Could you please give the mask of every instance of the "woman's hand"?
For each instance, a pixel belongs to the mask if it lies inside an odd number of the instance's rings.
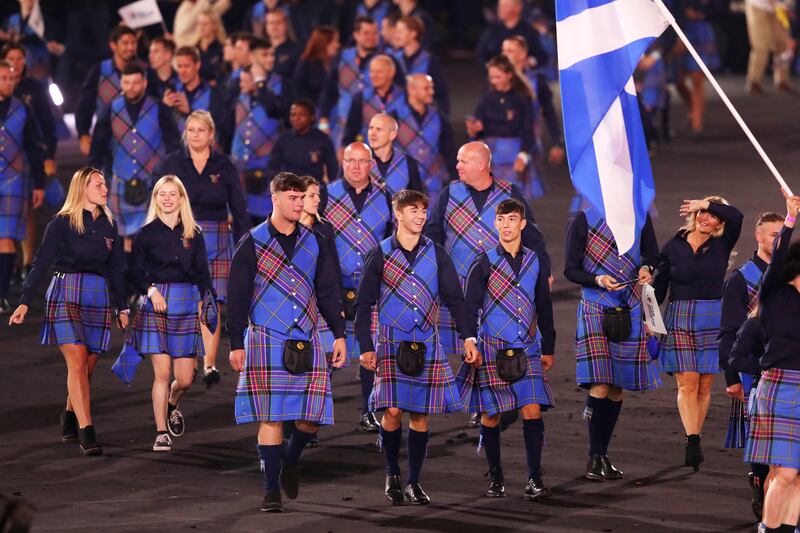
[[[9,319],[9,325],[22,324],[29,309],[27,305],[23,304],[18,306],[18,308],[14,312]]]
[[[165,300],[157,288],[153,288],[155,289],[150,293],[149,297],[155,311],[161,313],[165,313],[167,310],[167,304]]]
[[[789,227],[793,227],[795,221],[789,220],[796,218],[800,209],[800,196],[788,196],[786,199],[787,214],[787,218],[786,225]],[[789,224],[791,221],[791,225]]]
[[[684,200],[680,208],[680,216],[688,216],[689,214],[696,213],[699,211],[708,209],[710,205],[710,202],[706,200]]]

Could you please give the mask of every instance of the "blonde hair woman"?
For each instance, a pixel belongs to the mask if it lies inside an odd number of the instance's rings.
[[[224,68],[223,47],[226,37],[226,33],[219,14],[213,9],[209,9],[200,13],[197,18],[197,26],[196,42],[201,58],[201,67],[200,72],[201,78],[209,82],[212,86],[216,86],[217,80],[222,78]]]
[[[680,215],[686,217],[686,222],[662,249],[654,286],[659,303],[664,300],[669,289],[669,304],[665,320],[668,333],[660,351],[659,361],[662,371],[675,375],[678,388],[677,403],[680,416],[685,432],[685,464],[697,470],[704,459],[700,446],[700,436],[710,403],[710,396],[714,375],[720,371],[718,342],[721,318],[721,302],[729,259],[741,233],[743,214],[720,196],[710,196],[700,200],[685,200],[680,208]]]
[[[54,274],[46,295],[41,344],[57,344],[67,364],[67,398],[65,410],[61,415],[62,439],[65,443],[79,440],[83,455],[100,455],[103,451],[97,442],[90,409],[90,384],[98,355],[106,350],[109,345],[112,301],[108,288],[110,284],[118,316],[118,325],[124,329],[128,322],[124,282],[125,263],[121,240],[107,205],[108,189],[103,174],[95,168],[83,167],[73,175],[64,205],[49,223],[23,288],[19,306],[10,318],[9,324],[23,324],[34,294],[52,265]]]
[[[171,175],[181,176],[204,239],[208,265],[217,300],[221,304],[226,302],[228,277],[234,245],[251,227],[238,173],[230,158],[214,148],[215,124],[209,111],[195,110],[188,116],[183,134],[183,148],[168,155],[155,170],[156,176]],[[203,379],[207,386],[220,382],[220,374],[215,365],[221,333],[219,328],[214,334],[201,325],[205,350]],[[233,225],[229,224],[229,212]]]
[[[203,354],[198,307],[202,294],[214,294],[209,274],[204,240],[200,228],[195,221],[184,185],[177,176],[168,175],[159,179],[153,190],[145,224],[134,240],[129,278],[132,284],[140,293],[145,295],[134,319],[129,344],[141,354],[150,354],[154,371],[152,398],[157,433],[153,447],[153,451],[170,451],[172,446],[170,435],[177,437],[183,434],[185,426],[183,416],[176,406],[193,381],[197,357]],[[170,385],[171,365],[174,369],[175,378]]]

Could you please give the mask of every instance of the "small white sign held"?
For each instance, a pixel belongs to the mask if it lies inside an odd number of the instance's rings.
[[[656,297],[654,288],[648,284],[644,284],[642,290],[641,296],[642,308],[644,315],[644,321],[651,332],[661,334],[667,334],[667,333]]]

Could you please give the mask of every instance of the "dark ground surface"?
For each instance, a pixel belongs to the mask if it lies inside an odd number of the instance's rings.
[[[65,367],[56,348],[38,345],[41,303],[34,307],[25,326],[12,329],[0,324],[2,410],[0,414],[0,491],[20,495],[37,506],[35,531],[366,531],[407,529],[425,531],[593,531],[597,532],[748,531],[753,523],[741,452],[722,449],[729,408],[722,379],[717,381],[703,438],[706,461],[698,474],[682,466],[682,432],[675,405],[675,383],[667,377],[658,392],[627,394],[610,453],[626,475],[624,481],[593,484],[582,479],[588,441],[581,415],[585,394],[574,385],[573,341],[578,290],[562,278],[563,240],[571,189],[565,168],[547,171],[552,194],[533,204],[557,268],[555,311],[558,334],[555,369],[549,374],[559,406],[546,414],[545,477],[555,496],[544,503],[527,503],[521,497],[526,475],[521,425],[512,426],[502,437],[508,496],[504,500],[484,499],[486,463],[476,454],[477,430],[466,428],[466,415],[438,415],[431,420],[432,436],[421,482],[434,501],[428,508],[391,507],[383,500],[383,460],[373,445],[375,438],[354,430],[360,403],[354,368],[338,372],[333,380],[337,425],[321,430],[321,447],[303,454],[300,497],[281,516],[258,513],[263,486],[255,452],[255,427],[233,424],[233,392],[237,376],[227,365],[227,344],[221,351],[222,384],[206,391],[199,381],[181,405],[187,421],[187,433],[176,441],[172,454],[150,452],[154,435],[150,399],[151,368],[143,363],[133,387],[127,389],[108,371],[122,341],[115,330],[110,353],[100,360],[93,388],[93,416],[106,454],[100,458],[82,458],[77,445],[60,443],[57,420],[65,398]],[[698,140],[682,136],[658,150],[653,162],[658,189],[656,230],[662,243],[681,225],[676,212],[681,199],[721,193],[744,211],[748,221],[739,246],[737,264],[747,259],[754,247],[751,226],[757,212],[784,207],[777,188],[753,149],[717,99],[711,99],[706,133]],[[800,162],[797,98],[780,95],[755,100],[742,95],[742,79],[726,79],[724,85],[774,161],[799,192],[800,181],[791,177]],[[481,84],[471,63],[451,67],[455,119],[471,111]],[[63,143],[60,152],[61,172],[67,176],[80,162],[75,143]],[[684,107],[676,106],[673,125],[682,134]]]

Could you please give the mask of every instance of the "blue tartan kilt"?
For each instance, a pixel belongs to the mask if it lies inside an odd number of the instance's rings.
[[[539,341],[527,344],[511,343],[482,334],[479,341],[479,349],[483,357],[483,365],[476,369],[464,362],[460,366],[456,377],[467,411],[471,413],[484,413],[490,416],[522,407],[526,405],[538,404],[544,409],[555,406],[554,397],[547,378],[542,372],[541,349]],[[528,356],[528,374],[513,383],[508,383],[499,377],[496,369],[497,351],[508,348],[525,348]]]
[[[577,315],[576,350],[576,380],[579,387],[588,388],[594,384],[608,384],[632,391],[653,390],[661,385],[657,363],[651,359],[646,348],[646,335],[642,325],[641,306],[631,307],[631,334],[628,340],[619,343],[609,342],[603,331],[603,306],[582,298],[579,303]]]
[[[731,399],[731,405],[729,415],[729,422],[724,443],[725,449],[735,449],[744,448],[749,428],[749,420],[746,414],[753,390],[751,386],[753,381],[743,379],[742,382],[745,401],[743,402],[736,399]]]
[[[312,343],[300,331],[291,335],[251,324],[246,331],[244,342],[246,353],[244,371],[240,374],[235,399],[235,416],[237,424],[256,422],[272,422],[300,420],[326,425],[333,424],[333,403],[327,362],[319,341],[315,338]],[[308,340],[313,345],[313,367],[311,371],[301,374],[291,374],[284,368],[282,355],[287,340]]]
[[[662,371],[671,373],[678,372],[697,372],[701,374],[711,374],[720,372],[719,364],[718,337],[720,332],[721,310],[721,300],[676,300],[669,303],[665,319],[665,325],[668,332],[660,350],[659,363]]]
[[[227,286],[234,244],[231,229],[227,221],[197,221],[201,228],[205,243],[209,269],[212,285],[216,293],[218,302],[225,303],[227,299]]]
[[[760,381],[751,398],[749,405],[749,415],[750,425],[744,453],[744,462],[800,469],[800,371],[777,369],[773,368],[763,372]]]
[[[124,198],[125,184],[125,180],[113,174],[109,191],[109,206],[114,218],[117,223],[119,234],[124,237],[130,237],[136,234],[144,225],[149,204],[149,199],[138,206],[132,205],[127,203]],[[148,179],[148,186],[152,188],[152,180]]]
[[[61,273],[55,272],[45,296],[45,307],[41,337],[41,344],[49,345],[72,344],[82,344],[86,346],[89,353],[100,354],[107,350],[110,339],[111,314],[109,294],[106,279],[101,276],[90,273]]]
[[[689,40],[695,48],[703,61],[711,71],[717,70],[722,66],[715,34],[713,27],[708,21],[685,21],[683,29]],[[683,54],[681,66],[687,71],[692,72],[696,72],[701,70],[697,63],[688,51]]]
[[[440,344],[445,355],[459,355],[463,354],[463,342],[459,340],[455,323],[446,305],[439,305],[439,318],[438,327]]]
[[[463,403],[451,367],[438,341],[435,328],[430,332],[423,332],[416,328],[409,333],[383,325],[379,325],[377,339],[377,366],[372,394],[369,399],[369,407],[372,412],[388,408],[398,408],[409,412],[430,414],[463,411]],[[422,374],[414,377],[404,374],[397,365],[397,354],[400,342],[406,340],[426,344],[426,363]]]
[[[156,312],[149,298],[144,297],[133,321],[130,343],[140,354],[167,354],[174,358],[194,357],[204,355],[204,348],[200,331],[199,310],[200,295],[195,286],[189,283],[160,283],[155,285],[167,303],[167,313]]]
[[[10,179],[0,176],[0,238],[6,238],[16,240],[24,240],[26,233],[26,219],[30,203],[29,196],[29,190],[24,175],[20,174]]]
[[[505,180],[516,185],[527,196],[538,198],[544,196],[546,192],[544,184],[532,157],[523,174],[519,176],[513,169],[516,158],[521,149],[522,141],[521,137],[486,137],[485,141],[492,153],[491,169],[495,178]]]

